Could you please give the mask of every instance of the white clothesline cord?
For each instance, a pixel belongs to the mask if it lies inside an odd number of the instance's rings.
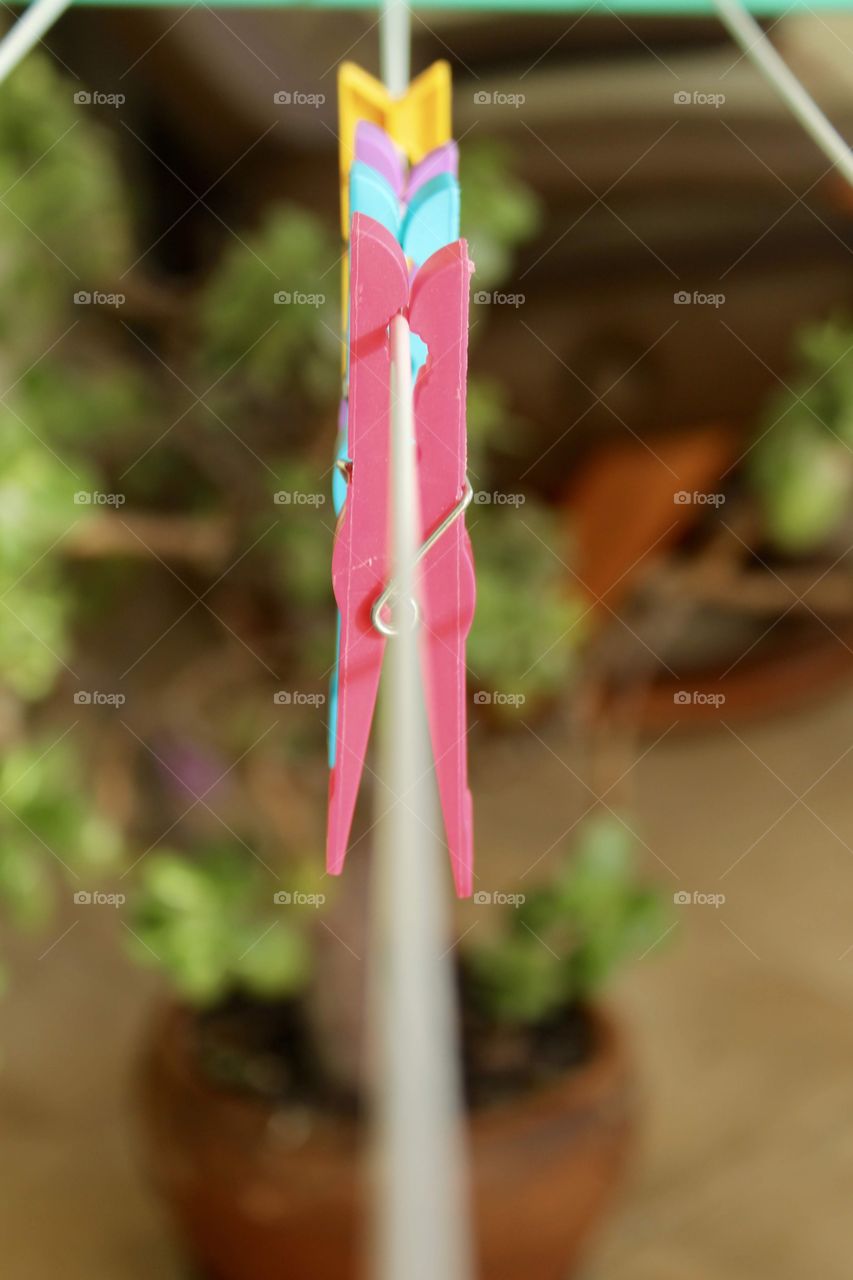
[[[839,170],[851,186],[853,186],[853,152],[779,54],[763,30],[740,0],[714,0],[720,17],[736,42],[783,97],[791,111],[818,146]]]
[[[380,22],[380,57],[382,78],[388,91],[395,97],[402,96],[407,90],[410,79],[411,15],[410,7],[401,0],[383,0]]]
[[[4,81],[40,40],[61,15],[71,4],[73,0],[34,0],[27,8],[0,42],[0,84]]]
[[[410,623],[409,600],[417,598],[419,529],[410,332],[406,318],[400,315],[391,324],[390,495],[391,576],[397,584],[396,634],[387,641],[380,697],[376,763],[378,819],[372,873],[371,963],[369,1011],[374,1175],[370,1280],[473,1280],[463,1136],[454,963],[448,945],[451,888],[445,851],[437,834],[441,829],[420,664],[418,632]],[[390,94],[402,97],[409,85],[410,13],[405,0],[384,0],[380,31],[382,75]]]
[[[420,669],[418,637],[405,604],[416,593],[417,495],[413,431],[410,329],[404,316],[397,316],[391,325],[392,363],[391,462],[394,487],[392,520],[398,631],[387,643],[380,702],[376,800],[381,816],[377,825],[373,872],[371,938],[372,1121],[374,1166],[372,1280],[471,1280],[467,1190],[465,1173],[453,954],[448,945],[450,888],[447,858],[437,832],[441,831]]]

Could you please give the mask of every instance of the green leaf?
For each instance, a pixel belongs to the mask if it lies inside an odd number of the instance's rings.
[[[169,910],[186,914],[201,913],[215,913],[219,906],[216,888],[203,867],[190,861],[184,856],[166,851],[158,851],[148,855],[143,864],[141,876],[144,889],[154,903]]]
[[[89,813],[82,818],[79,833],[75,842],[76,847],[71,859],[75,868],[81,872],[103,872],[113,870],[120,864],[123,852],[123,842],[120,832],[114,823],[100,813]]]
[[[821,544],[838,526],[849,507],[853,485],[853,456],[848,449],[820,426],[795,411],[772,430],[761,444],[753,470],[762,502],[769,535],[782,550],[802,554]]]
[[[14,844],[8,836],[0,849],[0,899],[19,926],[30,930],[43,924],[49,916],[53,905],[53,895],[50,881],[42,861],[33,848],[32,843]]]
[[[853,484],[853,327],[848,317],[806,325],[796,339],[797,368],[786,389],[772,396],[759,423],[748,473],[764,514],[767,536],[783,552],[796,555],[809,553],[837,533],[850,510]]]
[[[499,1021],[531,1024],[541,1021],[566,1002],[569,993],[567,964],[530,935],[523,937],[514,935],[501,942],[473,949],[465,958],[473,981],[477,1002],[486,1014]]]
[[[247,942],[246,948],[235,963],[235,975],[251,994],[263,998],[272,998],[294,994],[305,988],[310,972],[310,954],[303,934],[276,920],[263,933],[257,934],[257,926],[244,932],[243,937]]]
[[[542,218],[540,201],[531,188],[514,176],[511,150],[504,144],[492,141],[468,143],[460,151],[460,184],[462,192],[462,234],[466,237],[475,267],[475,288],[489,288],[502,282],[510,274],[516,248],[536,234]]]
[[[577,848],[559,879],[559,891],[563,900],[581,915],[609,906],[611,902],[621,900],[625,885],[634,867],[634,837],[624,823],[614,815],[602,813],[590,816],[580,829]]]
[[[466,954],[466,965],[473,978],[476,997],[482,1010],[496,1019],[520,1023],[536,1022],[570,1003],[590,998],[622,962],[639,956],[666,934],[667,918],[659,894],[637,882],[634,861],[634,836],[616,816],[600,812],[585,820],[552,881],[530,892],[519,909],[504,912],[501,937]]]
[[[168,930],[164,930],[157,939],[170,974],[178,989],[185,997],[200,1004],[212,1003],[226,993],[230,984],[229,950],[230,936],[218,919],[197,915],[175,918]]]
[[[310,401],[331,402],[340,373],[338,253],[330,234],[313,214],[292,205],[281,205],[268,214],[259,230],[243,245],[236,245],[225,254],[202,294],[200,305],[200,358],[206,377],[223,378],[227,389],[239,378],[240,390],[267,398],[299,386]],[[290,298],[289,302],[276,302],[276,296]]]
[[[468,657],[475,690],[516,696],[517,702],[492,702],[492,706],[515,716],[529,712],[528,703],[555,696],[568,688],[576,668],[578,654],[585,637],[584,615],[588,607],[572,589],[570,572],[565,568],[566,541],[553,514],[530,500],[517,508],[477,506],[470,509],[469,523],[477,571],[477,608],[469,641]]]

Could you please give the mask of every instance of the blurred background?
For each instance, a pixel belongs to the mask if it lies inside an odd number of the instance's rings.
[[[850,804],[853,698],[853,197],[713,19],[630,16],[599,10],[548,16],[416,11],[412,71],[444,57],[452,64],[464,225],[474,260],[468,420],[479,606],[468,654],[478,892],[456,912],[466,1082],[478,1157],[516,1178],[515,1256],[501,1239],[500,1179],[478,1190],[478,1231],[504,1259],[483,1280],[583,1275],[592,1280],[841,1280],[849,1275],[850,1083],[853,1060],[853,811]],[[376,13],[184,8],[71,10],[0,92],[0,415],[0,904],[2,927],[0,1236],[9,1277],[346,1277],[357,1219],[365,878],[372,826],[368,786],[344,880],[324,877],[326,692],[334,650],[331,477],[340,384],[340,243],[336,71],[345,58],[378,75]],[[764,25],[844,136],[853,136],[853,16],[802,10]],[[509,1128],[531,1122],[531,1098],[547,1108],[548,1130],[514,1153]]]

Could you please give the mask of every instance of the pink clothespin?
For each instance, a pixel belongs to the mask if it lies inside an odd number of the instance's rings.
[[[411,328],[427,345],[430,354],[415,387],[413,403],[418,460],[421,531],[419,644],[432,749],[455,885],[460,897],[472,891],[472,817],[467,778],[465,647],[473,616],[475,595],[473,558],[461,515],[471,495],[466,478],[465,403],[470,262],[464,240],[445,246],[424,263],[410,289],[406,260],[395,238],[375,220],[356,213],[351,234],[349,432],[350,486],[335,540],[332,571],[334,591],[342,619],[335,762],[330,778],[327,865],[333,875],[342,870],[369,738],[386,641],[377,604],[389,584],[390,321],[401,312],[407,314]]]

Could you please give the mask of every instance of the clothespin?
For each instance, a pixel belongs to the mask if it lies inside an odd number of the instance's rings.
[[[355,157],[355,137],[357,127],[362,120],[380,126],[412,164],[418,164],[428,153],[451,140],[451,72],[448,62],[437,61],[414,80],[401,98],[394,98],[382,83],[354,63],[342,62],[338,72],[341,207],[343,237],[349,236],[348,186],[350,170]]]
[[[420,649],[428,720],[439,794],[457,893],[467,897],[472,889],[472,814],[467,779],[465,644],[473,616],[475,591],[472,554],[461,516],[470,497],[466,476],[465,401],[470,263],[465,242],[458,240],[429,257],[410,284],[408,264],[399,244],[384,226],[361,213],[352,222],[348,440],[351,463],[350,483],[335,540],[332,577],[341,620],[335,760],[330,779],[327,866],[333,875],[342,871],[373,717],[389,622],[385,601],[393,602],[395,625],[412,625],[406,602],[393,601],[393,584],[389,584],[390,323],[397,314],[406,313],[411,327],[428,348],[428,358],[413,391],[421,512],[420,593]]]
[[[350,211],[368,215],[383,224],[397,238],[414,271],[435,251],[459,238],[460,202],[458,180],[458,148],[453,140],[430,151],[420,162],[410,168],[406,156],[382,127],[363,119],[355,127],[354,158],[349,175]],[[347,401],[341,400],[333,486],[333,504],[338,516],[346,499],[347,433]],[[340,631],[338,627],[335,665],[330,683],[328,747],[329,768],[334,767],[336,755],[337,693]],[[426,346],[417,334],[411,334],[413,383],[427,356]],[[348,255],[343,260],[342,325],[345,335],[348,329]],[[343,353],[343,371],[346,382],[348,342]]]

